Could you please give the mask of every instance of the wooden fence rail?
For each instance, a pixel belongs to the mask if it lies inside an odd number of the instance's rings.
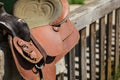
[[[120,0],[96,0],[96,1],[92,3],[73,10],[69,16],[70,18],[74,23],[78,29],[80,33],[80,40],[78,44],[76,46],[70,53],[73,53],[68,55],[65,57],[70,59],[68,60],[67,58],[66,64],[68,64],[68,66],[66,66],[68,70],[68,72],[65,72],[62,80],[111,80],[113,76],[118,70],[119,63],[120,57],[119,59],[120,53],[120,11]],[[77,62],[76,58],[79,58]],[[79,66],[76,66],[77,65]]]

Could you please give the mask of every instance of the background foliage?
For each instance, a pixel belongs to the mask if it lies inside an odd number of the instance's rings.
[[[71,4],[84,4],[84,1],[86,0],[69,0],[67,1]]]
[[[0,0],[0,2],[3,2],[4,4],[5,9],[8,13],[12,13],[13,6],[16,1],[17,0]]]

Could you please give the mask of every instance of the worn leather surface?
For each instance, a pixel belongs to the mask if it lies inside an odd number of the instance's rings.
[[[46,51],[48,56],[55,56],[55,58],[52,62],[48,64],[46,63],[43,67],[42,72],[44,79],[45,80],[56,80],[50,77],[55,77],[55,72],[56,73],[54,69],[55,69],[55,66],[56,62],[57,62],[71,50],[75,45],[78,42],[79,38],[79,34],[77,30],[73,24],[68,20],[63,24],[62,24],[58,32],[55,32],[52,27],[54,26],[49,26],[39,27],[32,29],[31,28],[31,33],[34,37],[45,50]],[[36,80],[36,78],[39,78],[39,73],[35,74],[33,71],[33,70],[37,71],[34,65],[34,64],[31,63],[22,52],[24,50],[21,50],[17,49],[18,45],[16,48],[16,43],[14,41],[15,39],[11,37],[10,41],[11,41],[10,43],[14,58],[18,69],[20,73],[25,79],[32,80]],[[37,55],[41,54],[40,52],[36,52]],[[43,55],[39,56],[40,60],[43,56],[41,56]],[[16,53],[16,50],[20,50],[18,51]],[[29,68],[28,66],[29,64]],[[49,77],[48,75],[49,73]],[[53,73],[54,75],[52,75]],[[51,70],[52,69],[54,70]],[[29,76],[30,75],[32,76]]]
[[[15,37],[14,36],[13,41],[14,46],[18,52],[19,54],[20,52],[20,55],[26,59],[28,61],[32,63],[38,63],[42,58],[43,57],[39,51],[35,46],[32,41],[30,41],[28,42],[21,39],[17,37]]]
[[[56,75],[56,68],[54,64],[46,64],[44,68],[42,69],[43,77],[44,80],[56,80],[56,76],[53,75]]]
[[[19,54],[16,50],[14,45],[13,44],[13,39],[10,35],[10,43],[9,41],[10,45],[10,46],[14,60],[17,68],[22,77],[26,80],[39,80],[40,79],[39,72],[36,71],[35,66],[34,64],[29,62]]]
[[[49,25],[58,25],[65,19],[66,19],[69,12],[69,6],[67,0],[60,0],[60,1],[62,5],[62,9],[61,13],[57,18],[52,21],[51,21]]]
[[[53,26],[47,26],[35,28],[31,29],[31,33],[34,37],[45,50],[47,53],[47,55],[52,56],[56,56],[60,54],[62,54],[62,52],[64,49],[64,41],[68,39],[67,38],[74,32],[74,26],[71,26],[71,22],[68,20],[63,24],[61,25],[59,31],[57,32],[53,30]]]

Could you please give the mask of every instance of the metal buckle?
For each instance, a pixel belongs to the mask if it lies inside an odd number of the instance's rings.
[[[40,70],[43,68],[43,64],[40,66],[39,66],[36,64],[35,63],[35,67]]]

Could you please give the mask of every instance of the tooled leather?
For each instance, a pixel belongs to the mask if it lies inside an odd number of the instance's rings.
[[[14,42],[12,41],[14,41],[12,37],[13,36],[8,37],[10,38],[9,42],[12,53],[16,66],[18,70],[22,77],[26,80],[39,80],[40,79],[39,72],[36,70],[35,65],[30,62],[26,61],[24,60],[26,59],[24,59],[19,55],[20,54],[15,51],[16,48],[14,48]]]
[[[33,41],[28,42],[24,41],[21,39],[17,37],[14,37],[13,39],[13,43],[18,52],[27,60],[32,63],[38,63],[42,58],[43,57],[36,47],[34,45],[32,42]]]

